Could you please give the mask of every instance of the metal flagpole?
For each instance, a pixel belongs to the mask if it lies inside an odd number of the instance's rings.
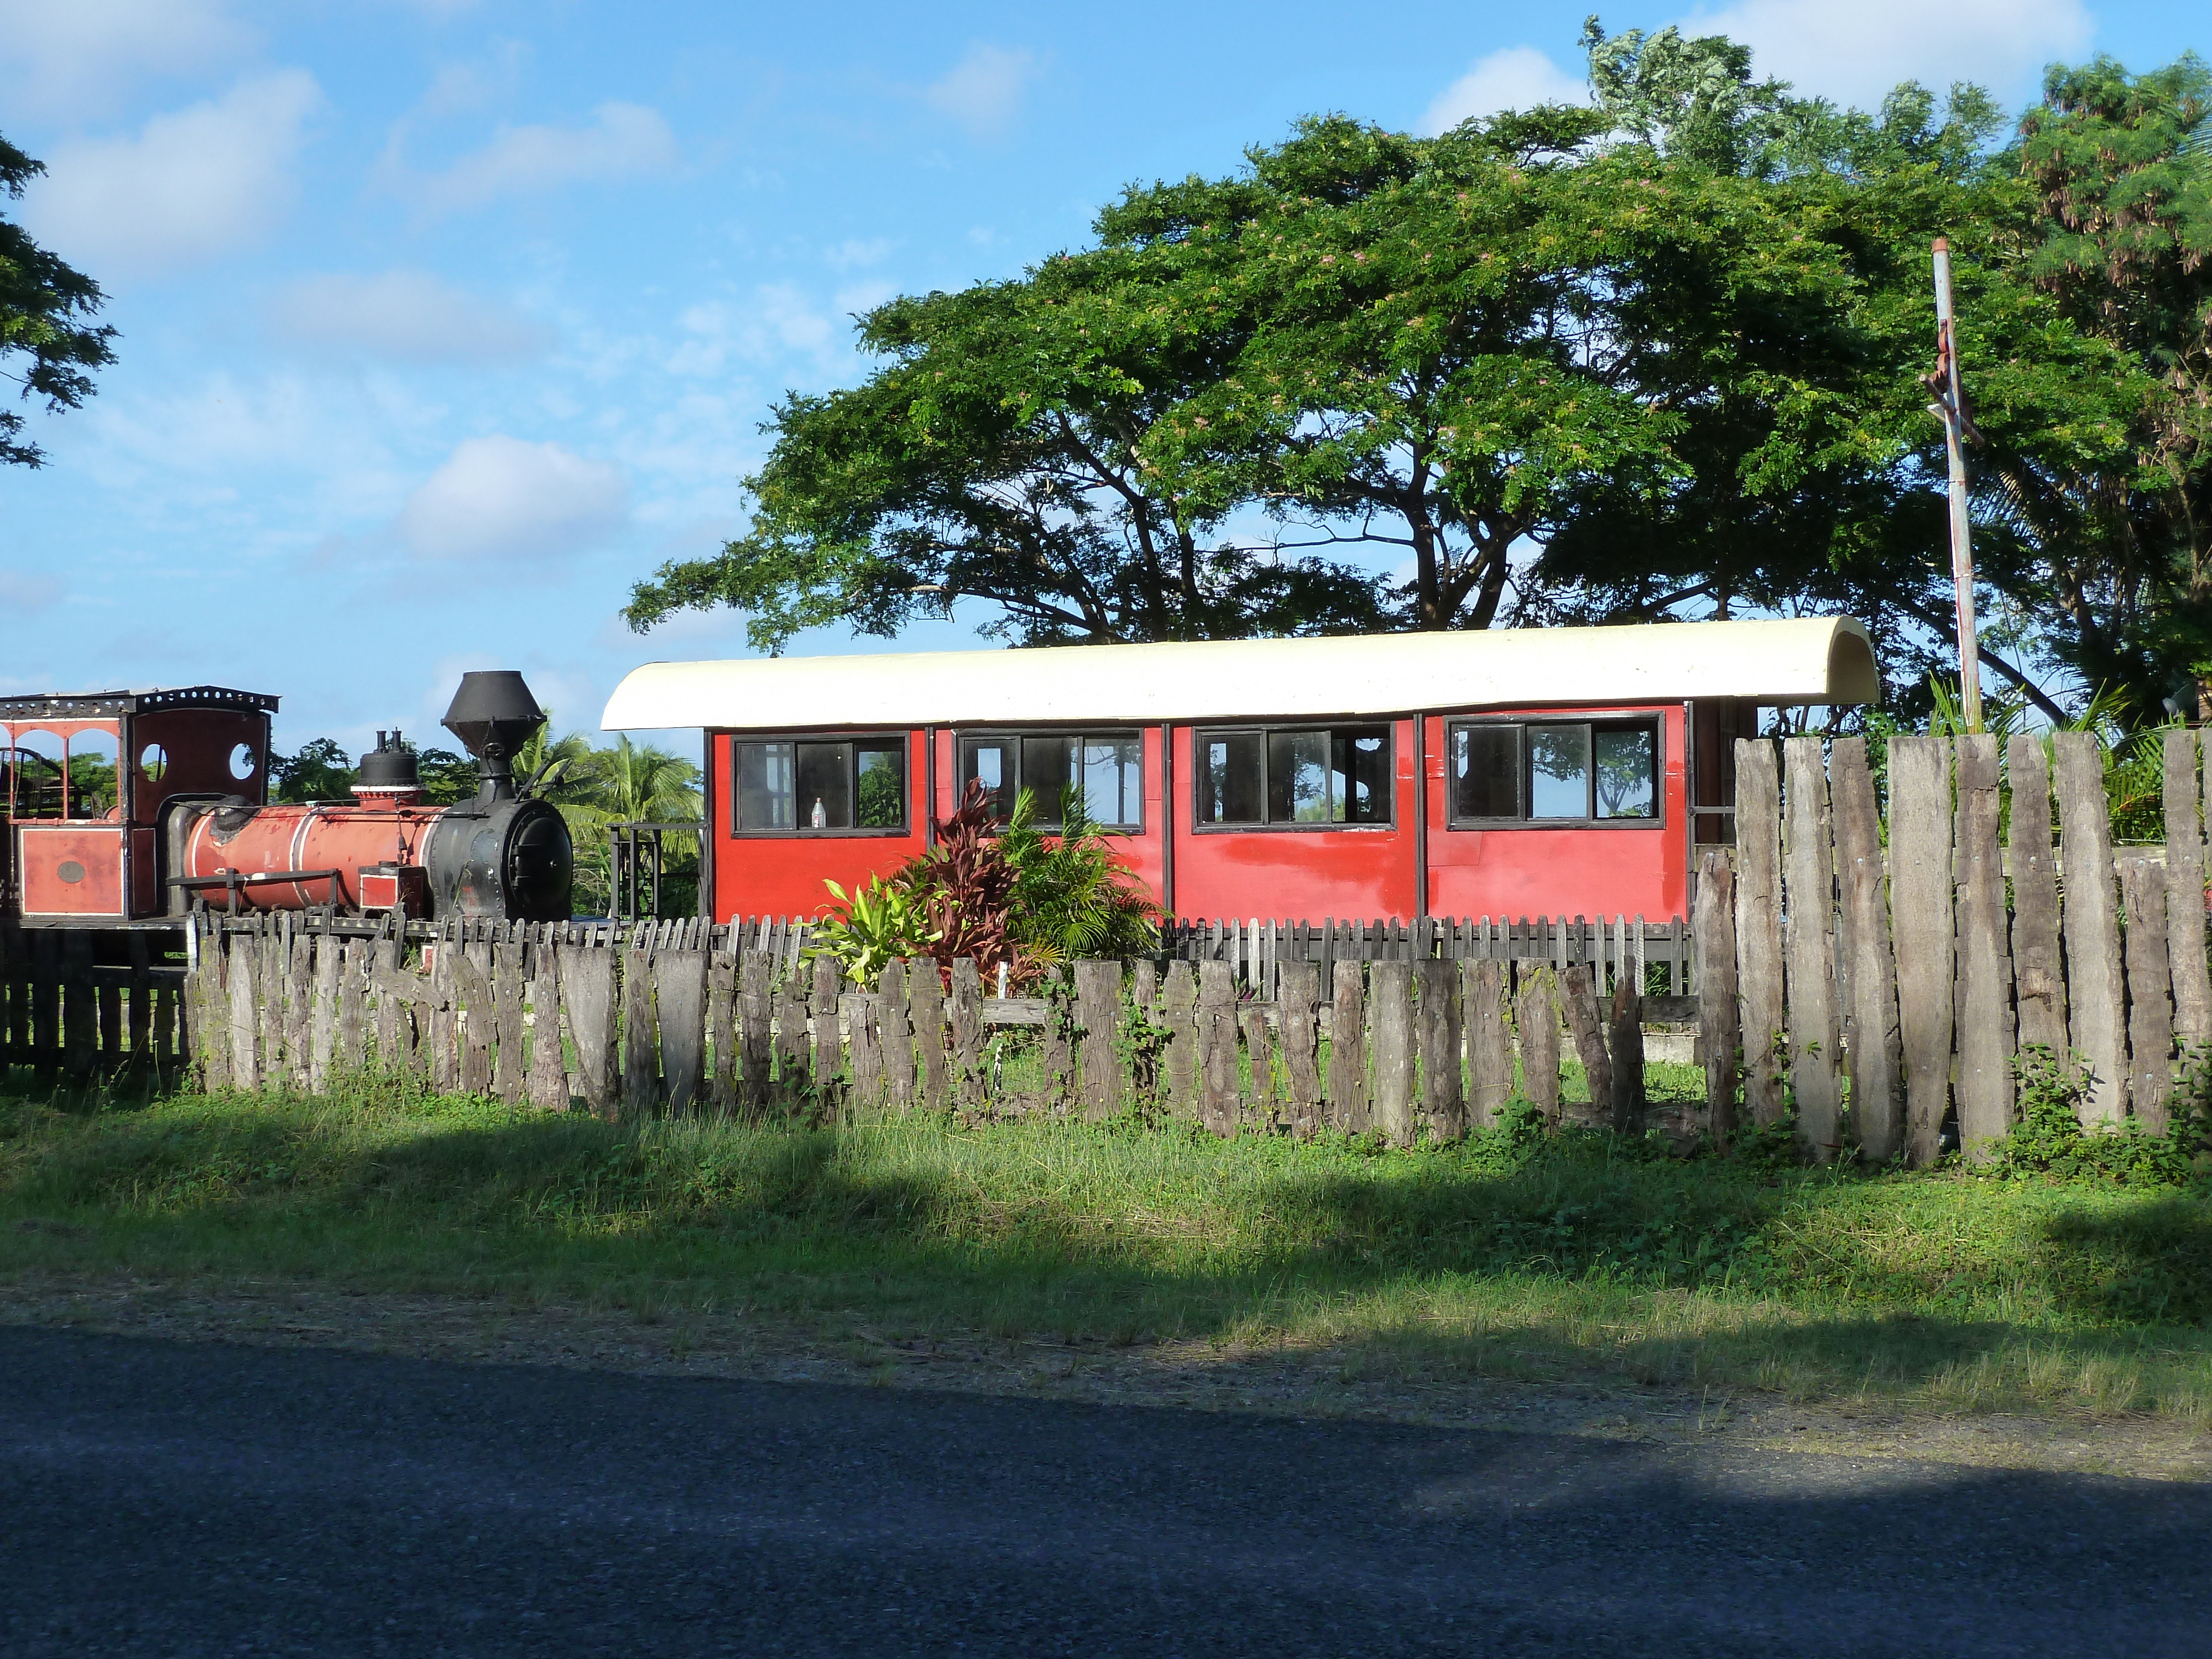
[[[1929,411],[1943,422],[1948,467],[1949,524],[1961,689],[1968,732],[1979,733],[1983,729],[1972,557],[1971,549],[1964,443],[1979,441],[1963,395],[1956,343],[1948,239],[1937,238],[1933,244],[1934,276],[1938,330],[1938,358],[1935,371],[1923,379],[1937,395]]]

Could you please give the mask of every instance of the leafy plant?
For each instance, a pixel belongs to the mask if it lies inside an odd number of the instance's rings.
[[[1023,956],[1034,964],[1054,964],[1082,957],[1125,957],[1156,948],[1160,908],[1127,866],[1116,860],[1111,842],[1120,836],[1099,827],[1087,813],[1079,791],[1070,788],[1063,796],[1060,830],[1050,836],[1034,829],[1035,801],[1030,790],[1020,790],[999,843],[1016,874],[1009,927]]]
[[[928,956],[942,934],[929,926],[929,917],[919,896],[906,888],[874,877],[850,896],[833,879],[823,883],[844,909],[826,908],[813,925],[806,953],[809,958],[826,956],[841,963],[848,977],[863,986],[872,986],[890,962]]]
[[[849,963],[860,947],[845,942],[854,927],[884,932],[907,947],[900,953],[933,958],[945,970],[957,958],[972,958],[988,981],[1004,966],[1011,984],[1031,989],[1050,967],[1079,957],[1129,956],[1153,949],[1160,909],[1133,872],[1115,857],[1112,836],[1089,817],[1076,790],[1065,796],[1061,827],[1053,833],[1036,829],[1034,795],[1023,789],[1005,821],[996,817],[992,793],[973,781],[956,812],[935,825],[935,846],[850,900],[832,883],[844,912],[825,911],[821,925],[836,931],[829,952]],[[862,899],[875,908],[872,920],[862,922]]]
[[[930,954],[948,973],[951,962],[964,957],[973,958],[987,980],[1004,963],[1012,973],[1020,963],[1009,920],[1017,872],[993,831],[998,826],[990,793],[979,781],[973,781],[956,812],[935,825],[935,846],[902,867],[893,878],[916,896],[936,939]]]
[[[2135,1118],[2111,1126],[2084,1126],[2079,1110],[2090,1084],[2090,1072],[2080,1055],[2063,1061],[2046,1045],[2025,1045],[2014,1061],[2021,1117],[1999,1146],[1992,1172],[2020,1180],[2039,1176],[2136,1185],[2184,1185],[2197,1177],[2197,1157],[2207,1146],[2208,1118],[2212,1118],[2212,1051],[2194,1047],[2186,1056],[2170,1102],[2168,1127],[2161,1133],[2150,1133]]]

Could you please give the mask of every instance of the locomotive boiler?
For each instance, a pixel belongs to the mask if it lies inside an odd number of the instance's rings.
[[[165,830],[173,914],[197,894],[225,908],[278,909],[326,906],[356,911],[401,910],[413,918],[481,917],[534,922],[569,918],[573,846],[561,813],[514,778],[513,757],[545,719],[519,672],[496,670],[466,673],[442,721],[476,759],[480,787],[471,799],[443,807],[423,802],[416,757],[393,730],[362,758],[351,801],[255,806],[237,799],[186,803],[170,814]]]
[[[514,755],[545,718],[518,672],[465,674],[443,721],[476,759],[479,782],[474,798],[447,806],[424,801],[415,756],[392,731],[363,759],[349,800],[267,805],[271,696],[217,687],[0,697],[0,923],[74,928],[157,927],[199,904],[229,912],[329,907],[340,913],[402,912],[410,919],[567,920],[570,914],[572,846],[561,814],[514,775]]]

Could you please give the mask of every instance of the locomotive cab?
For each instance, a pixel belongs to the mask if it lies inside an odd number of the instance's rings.
[[[7,815],[0,847],[0,914],[34,925],[127,921],[161,915],[165,908],[165,825],[191,803],[230,802],[251,809],[265,802],[272,696],[208,685],[171,690],[18,696],[0,699],[0,801]]]

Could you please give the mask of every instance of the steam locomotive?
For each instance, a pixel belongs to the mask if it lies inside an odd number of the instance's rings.
[[[543,921],[568,919],[574,849],[561,813],[514,776],[513,758],[545,718],[519,672],[499,671],[465,673],[442,722],[476,759],[479,788],[472,799],[444,807],[424,802],[416,757],[394,729],[363,757],[349,801],[268,805],[269,722],[276,698],[216,688],[0,699],[0,783],[4,783],[9,832],[0,858],[0,914],[32,927],[138,924],[184,914],[196,903],[233,912],[330,907],[341,912]],[[112,744],[112,775],[83,763],[87,748],[106,758]],[[62,750],[59,760],[26,745],[35,736]]]

